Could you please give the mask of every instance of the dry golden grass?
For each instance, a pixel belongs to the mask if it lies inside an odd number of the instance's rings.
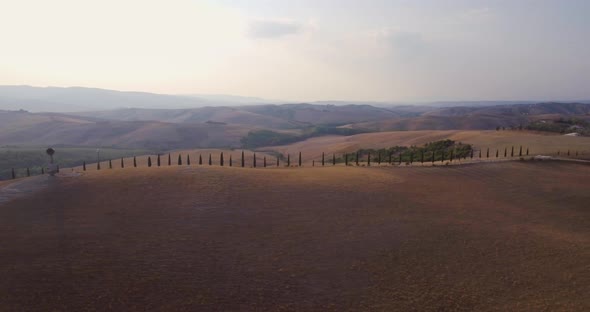
[[[590,157],[590,137],[572,137],[560,135],[526,131],[474,131],[454,130],[428,131],[405,131],[370,133],[351,136],[329,136],[313,138],[286,146],[270,147],[261,150],[273,150],[285,154],[297,155],[301,151],[306,159],[320,159],[323,151],[329,155],[336,153],[353,152],[361,148],[382,148],[396,146],[422,145],[429,142],[447,139],[473,144],[477,150],[490,148],[490,152],[494,156],[497,148],[503,156],[504,148],[508,148],[509,152],[513,145],[518,150],[519,146],[528,147],[531,155],[555,155],[559,149],[563,154],[569,149],[573,152],[577,151],[586,158]]]
[[[262,169],[195,166],[89,171],[78,177],[58,178],[46,191],[0,205],[0,311],[82,311],[91,310],[140,311],[231,311],[244,310],[273,311],[590,311],[590,218],[588,180],[590,166],[552,162],[505,162],[463,166],[410,168],[314,168]]]

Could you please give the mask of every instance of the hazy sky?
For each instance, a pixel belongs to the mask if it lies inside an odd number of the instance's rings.
[[[167,93],[211,93],[253,96],[289,100],[384,100],[389,101],[555,99],[565,100],[590,99],[590,0],[523,1],[509,0],[504,1],[330,0],[244,0],[238,1],[152,0],[0,0],[0,84],[25,84],[39,86],[82,86]]]

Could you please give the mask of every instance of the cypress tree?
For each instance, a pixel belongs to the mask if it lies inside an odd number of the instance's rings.
[[[445,153],[444,148],[441,152],[441,163],[444,162],[445,158]]]
[[[369,151],[367,161],[367,166],[370,166],[371,164],[371,155]]]
[[[44,169],[44,167],[41,167],[41,174],[44,175],[45,174]]]
[[[390,152],[389,155],[388,163],[391,165],[392,163],[392,154],[394,153]]]
[[[522,155],[522,146],[521,144],[519,151],[519,157],[523,156]],[[568,154],[569,156],[569,152],[568,150]]]
[[[345,166],[348,166],[348,154],[346,153],[344,154],[345,162]]]
[[[290,154],[288,154],[287,159],[287,167],[290,167]]]
[[[382,153],[378,152],[378,165],[382,164],[381,163],[381,154]]]
[[[402,153],[400,152],[399,156],[398,165],[401,165],[402,161]]]
[[[187,154],[187,164],[189,167],[191,163],[190,162],[190,154]]]
[[[512,146],[511,153],[511,157],[514,157],[514,146]]]
[[[432,154],[432,159],[431,160],[433,165],[435,161],[435,152],[433,149]]]
[[[336,165],[336,158],[334,153],[333,156],[333,166]]]
[[[499,151],[497,148],[496,153],[496,158],[500,157],[499,156]]]
[[[489,148],[487,148],[486,157],[487,158],[489,158]]]
[[[212,156],[210,153],[209,158],[209,160],[208,163],[210,167],[212,164]]]
[[[413,164],[413,152],[411,152],[410,155],[410,164]]]
[[[359,153],[357,150],[356,155],[356,166],[359,166]]]
[[[559,157],[560,153],[560,150],[558,150],[557,154]]]
[[[241,158],[241,167],[245,167],[245,163],[244,152],[242,149]]]
[[[279,167],[280,163],[279,157],[277,154],[276,161],[276,166]]]
[[[229,162],[229,166],[232,167],[233,166],[232,155],[230,154]]]
[[[159,153],[157,156],[157,166],[160,167],[161,165],[161,158]]]
[[[26,171],[27,175],[27,177],[30,177],[30,171],[28,167],[27,167]]]
[[[322,166],[326,165],[325,164],[325,155],[323,151],[322,153]]]
[[[223,152],[221,152],[220,157],[220,166],[224,166],[224,156]]]
[[[480,148],[479,153],[479,157],[481,160],[482,156],[482,153]]]
[[[168,166],[171,166],[171,155],[169,152],[168,159]]]
[[[526,153],[527,157],[529,154],[529,149],[527,146]],[[576,155],[577,157],[577,153],[576,151]]]
[[[256,155],[254,152],[253,157],[253,167],[256,168],[257,164],[256,159]]]
[[[263,159],[263,167],[266,168],[267,167],[266,156],[264,156]]]
[[[16,177],[14,168],[13,167],[11,173],[12,179],[13,179],[17,178]]]
[[[200,155],[199,153],[199,160],[198,164],[201,165],[203,164],[202,157],[201,153]]]
[[[299,152],[299,155],[298,164],[300,168],[302,165],[302,154],[303,153]],[[265,166],[266,168],[266,165]]]
[[[507,155],[507,149],[505,146],[504,156],[506,159]]]
[[[133,162],[134,167],[137,167],[137,163],[136,158],[134,155]]]
[[[567,155],[568,156],[570,156],[570,150],[568,148]]]
[[[148,167],[151,167],[152,165],[151,157],[149,155],[148,157]]]
[[[182,165],[182,161],[181,154],[178,155],[177,165]]]
[[[455,150],[451,150],[451,156],[449,160],[452,162],[453,162],[453,151]]]
[[[474,151],[472,147],[470,155],[471,159],[473,159],[474,155]]]
[[[312,160],[312,167],[315,167],[315,160]]]
[[[101,170],[100,162],[101,161],[97,162],[97,170]]]
[[[112,162],[109,158],[109,169],[112,169]]]
[[[83,171],[86,171],[86,164],[84,160],[83,163]]]
[[[122,156],[121,159],[121,163],[120,164],[121,168],[124,168],[124,160]]]
[[[421,164],[425,163],[424,162],[424,150],[422,150],[421,153]]]

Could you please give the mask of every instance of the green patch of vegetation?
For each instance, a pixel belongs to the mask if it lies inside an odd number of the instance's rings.
[[[360,159],[365,162],[370,153],[372,162],[389,162],[390,157],[393,162],[399,162],[401,157],[401,162],[414,162],[421,161],[423,156],[425,162],[432,161],[434,152],[434,161],[440,161],[444,155],[445,159],[449,159],[451,154],[456,158],[464,158],[470,156],[472,149],[471,145],[447,139],[428,143],[423,146],[396,146],[388,148],[378,149],[361,149],[349,155],[349,163],[356,161],[356,154],[358,153]],[[343,158],[339,157],[336,162],[343,162]]]
[[[41,173],[41,168],[45,166],[49,163],[49,158],[46,153],[46,147],[1,146],[0,149],[0,180],[11,179],[11,169],[14,168],[17,176],[26,176],[26,168],[29,168],[31,175],[37,175]],[[54,161],[62,168],[82,165],[85,160],[88,163],[96,162],[97,158],[96,147],[54,147],[55,150]],[[100,155],[101,161],[112,159],[117,159],[123,157],[131,157],[135,155],[143,155],[151,152],[147,150],[137,149],[124,149],[100,148]]]
[[[300,135],[287,134],[268,130],[262,130],[250,131],[247,136],[243,137],[241,141],[243,148],[254,148],[266,146],[271,146],[284,145],[293,143],[314,137],[330,135],[336,135],[347,136],[369,132],[368,130],[360,129],[341,128],[329,126],[314,126],[303,129]]]
[[[573,118],[566,119],[561,117],[560,119],[553,121],[549,121],[545,120],[533,122],[526,127],[529,130],[541,131],[559,133],[567,133],[576,132],[582,135],[590,135],[590,124],[586,121],[581,119]]]

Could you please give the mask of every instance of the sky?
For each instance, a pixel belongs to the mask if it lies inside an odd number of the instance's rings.
[[[512,100],[590,100],[590,17],[590,1],[564,0],[547,1],[519,0],[494,1],[460,0],[223,0],[218,1],[180,0],[51,0],[0,0],[0,85],[75,86],[175,94],[227,94],[299,101],[324,100],[383,101]]]

